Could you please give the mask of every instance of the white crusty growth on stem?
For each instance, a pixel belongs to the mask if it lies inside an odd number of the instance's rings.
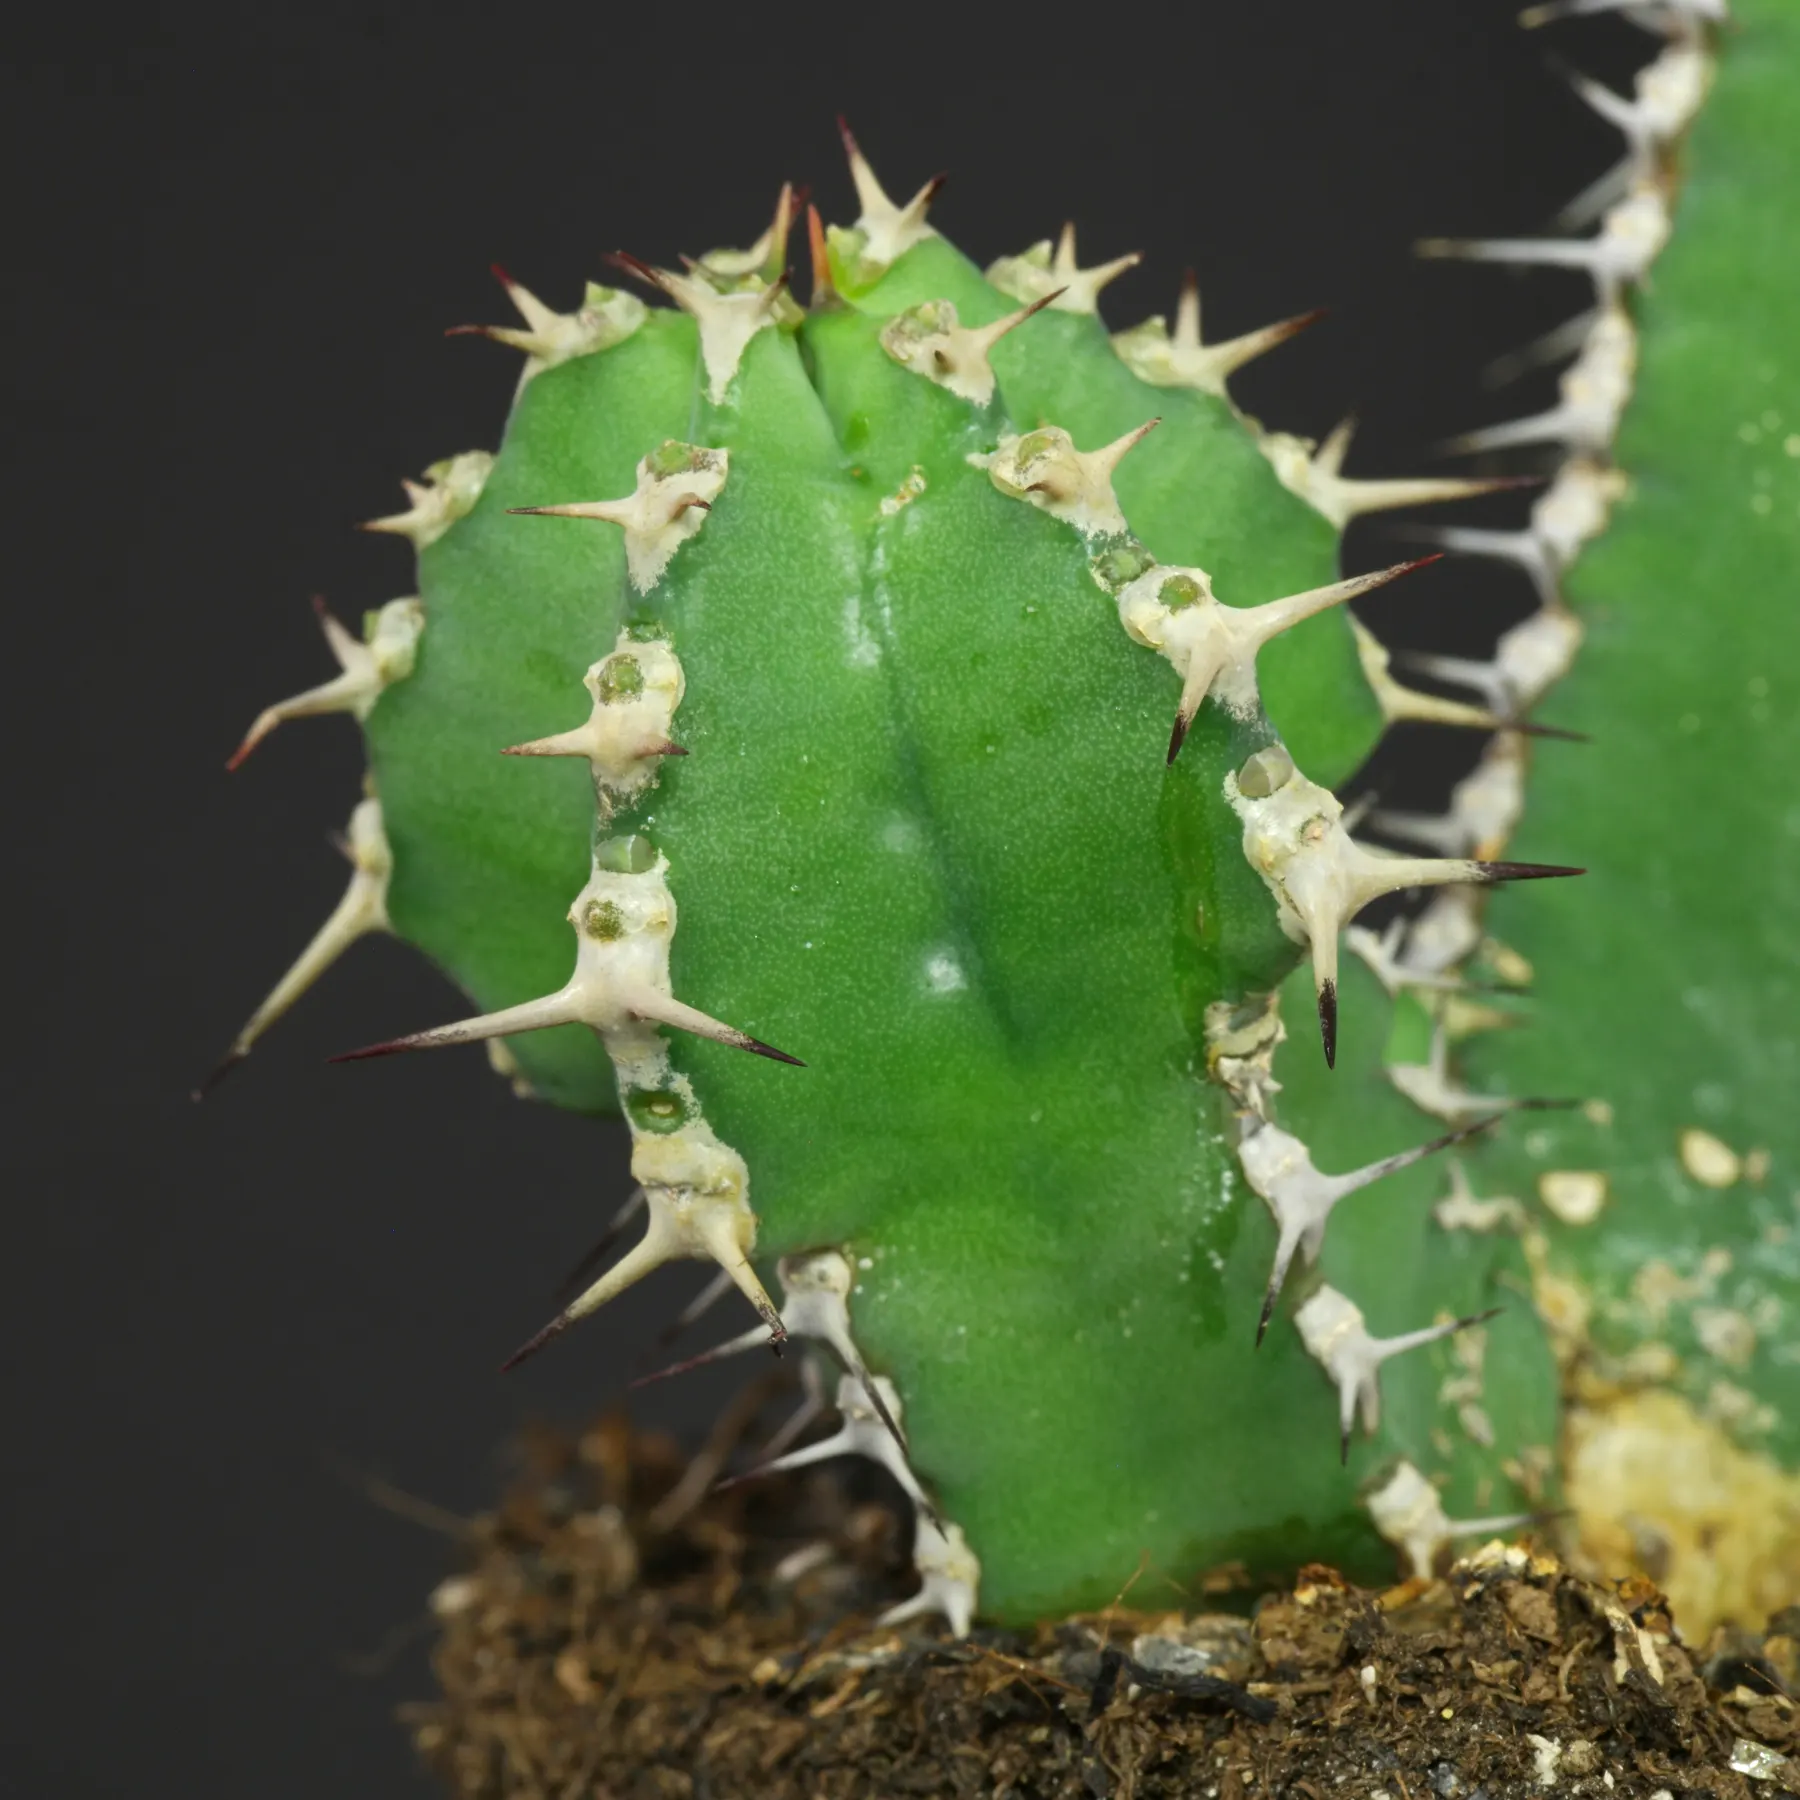
[[[351,815],[343,848],[353,871],[342,898],[316,934],[239,1032],[224,1058],[193,1096],[201,1098],[250,1053],[259,1038],[362,936],[391,930],[386,901],[393,864],[379,801],[371,796],[360,802]]]
[[[1533,736],[1580,737],[1576,734],[1411,688],[1391,674],[1392,653],[1363,622],[1352,617],[1349,623],[1362,671],[1386,723],[1423,722],[1491,732],[1509,730]]]
[[[887,1378],[846,1372],[837,1383],[836,1404],[841,1420],[838,1430],[820,1441],[770,1457],[721,1486],[725,1486],[807,1467],[853,1454],[879,1463],[898,1482],[915,1511],[914,1564],[922,1579],[918,1593],[885,1612],[877,1623],[890,1626],[931,1612],[944,1615],[956,1636],[966,1636],[972,1622],[981,1569],[958,1526],[938,1516],[907,1458],[901,1429],[902,1407],[897,1390]]]
[[[1637,335],[1633,323],[1621,305],[1611,304],[1596,312],[1579,355],[1559,379],[1559,402],[1540,413],[1471,431],[1447,441],[1442,447],[1449,454],[1471,453],[1538,443],[1564,444],[1578,457],[1601,458],[1609,453],[1624,410],[1631,397],[1637,358]]]
[[[1449,1191],[1434,1203],[1432,1212],[1435,1222],[1444,1230],[1488,1233],[1502,1230],[1522,1232],[1527,1222],[1527,1213],[1518,1199],[1502,1195],[1487,1197],[1476,1195],[1461,1160],[1453,1158],[1449,1164]]]
[[[1406,927],[1399,960],[1408,974],[1434,977],[1456,974],[1483,943],[1481,898],[1472,888],[1451,887],[1434,896]]]
[[[997,381],[989,359],[994,344],[1052,302],[1054,293],[1035,300],[1019,310],[981,327],[962,327],[956,306],[948,299],[923,302],[894,315],[881,330],[879,341],[883,350],[897,363],[974,405],[985,406],[992,401]]]
[[[986,278],[997,290],[1021,302],[1043,301],[1056,310],[1091,316],[1098,313],[1098,295],[1104,287],[1143,260],[1139,252],[1127,253],[1090,269],[1082,269],[1077,262],[1074,224],[1066,223],[1053,250],[1049,239],[1038,242],[1018,256],[998,258],[986,271]]]
[[[337,1061],[500,1038],[563,1024],[586,1024],[600,1036],[613,1066],[633,1141],[632,1170],[647,1218],[643,1239],[508,1359],[510,1368],[656,1267],[679,1257],[709,1258],[719,1264],[762,1316],[775,1346],[786,1337],[778,1314],[749,1261],[757,1232],[744,1159],[712,1131],[686,1078],[673,1069],[659,1025],[673,1026],[784,1061],[796,1060],[676,1000],[670,990],[669,951],[677,920],[665,862],[643,838],[626,836],[597,845],[591,877],[569,911],[578,943],[575,973],[555,995],[348,1054]],[[654,1111],[640,1112],[644,1099],[660,1103]],[[617,1225],[639,1204],[635,1195]]]
[[[360,722],[366,719],[385,690],[412,673],[426,613],[416,596],[390,601],[368,616],[361,641],[330,613],[321,597],[312,601],[323,633],[342,673],[333,679],[267,708],[260,713],[225,766],[234,772],[269,733],[286,720],[346,712]]]
[[[474,508],[496,461],[491,453],[477,450],[462,453],[430,465],[421,482],[401,481],[410,504],[406,511],[363,522],[361,530],[406,536],[419,552],[437,542],[452,526]]]
[[[813,1465],[847,1455],[859,1455],[879,1463],[894,1477],[917,1509],[929,1513],[930,1502],[907,1459],[899,1424],[904,1412],[896,1389],[886,1376],[863,1377],[847,1371],[837,1382],[836,1406],[841,1422],[838,1430],[824,1439],[761,1462],[722,1485],[731,1485]]]
[[[1309,617],[1364,594],[1434,559],[1427,558],[1394,565],[1386,569],[1252,607],[1226,606],[1216,599],[1207,572],[1197,567],[1154,566],[1127,584],[1118,594],[1120,620],[1131,639],[1163,655],[1183,681],[1167,757],[1172,763],[1199,708],[1209,695],[1237,718],[1249,718],[1257,708],[1256,655],[1266,643]]]
[[[1670,238],[1671,220],[1668,200],[1659,180],[1641,180],[1604,214],[1598,234],[1586,239],[1556,238],[1467,240],[1439,238],[1421,240],[1416,249],[1422,257],[1581,269],[1590,275],[1603,305],[1615,305],[1623,288],[1642,282]]]
[[[648,285],[655,286],[696,322],[709,400],[715,405],[723,404],[749,343],[763,330],[778,322],[786,281],[785,273],[766,286],[756,277],[746,277],[746,286],[724,293],[700,274],[687,274],[652,266],[624,253],[613,253],[613,260]]]
[[[1690,127],[1704,102],[1712,74],[1712,60],[1701,46],[1689,40],[1670,43],[1657,57],[1637,71],[1630,100],[1578,72],[1570,77],[1575,91],[1598,115],[1619,129],[1626,141],[1629,154],[1627,164],[1633,175],[1648,179],[1659,173],[1656,159]]]
[[[729,468],[729,451],[668,441],[638,462],[636,491],[622,499],[510,508],[513,513],[604,521],[623,527],[628,570],[635,590],[646,594],[657,582],[678,548],[702,529],[709,508],[725,485]]]
[[[1435,1026],[1426,1063],[1398,1063],[1385,1065],[1386,1078],[1400,1094],[1429,1115],[1457,1128],[1490,1121],[1503,1113],[1516,1110],[1540,1110],[1563,1105],[1563,1102],[1474,1093],[1459,1085],[1449,1069],[1448,1033],[1442,1024]],[[1514,1016],[1502,1014],[1497,1017],[1516,1023]]]
[[[848,1259],[834,1248],[780,1258],[777,1268],[784,1296],[779,1315],[789,1338],[823,1343],[848,1373],[861,1382],[866,1396],[903,1451],[906,1445],[897,1417],[887,1412],[882,1390],[871,1375],[851,1333],[848,1306],[854,1278]],[[764,1332],[754,1328],[706,1351],[642,1378],[633,1385],[644,1385],[742,1353],[767,1340]]]
[[[1270,1209],[1278,1231],[1278,1242],[1255,1338],[1260,1345],[1297,1252],[1305,1267],[1317,1262],[1332,1211],[1342,1199],[1470,1135],[1467,1131],[1447,1135],[1340,1175],[1325,1175],[1316,1168],[1304,1142],[1271,1122],[1240,1114],[1238,1154],[1248,1184]]]
[[[1414,887],[1536,878],[1580,873],[1569,867],[1450,858],[1434,859],[1379,855],[1355,843],[1342,826],[1342,806],[1334,796],[1302,775],[1279,744],[1250,756],[1240,771],[1227,773],[1223,785],[1225,797],[1244,822],[1243,853],[1276,899],[1278,924],[1287,936],[1310,949],[1327,1063],[1335,1062],[1338,933],[1364,906],[1383,895]]]
[[[710,1258],[724,1268],[764,1319],[774,1344],[785,1336],[777,1313],[748,1260],[757,1232],[743,1159],[711,1131],[685,1078],[673,1071],[658,1025],[672,1026],[785,1062],[798,1061],[675,999],[670,988],[669,953],[677,912],[666,878],[668,864],[640,837],[608,840],[596,848],[592,875],[569,911],[578,946],[575,972],[563,989],[541,999],[351,1053],[338,1061],[493,1039],[564,1024],[583,1023],[599,1033],[613,1066],[633,1139],[632,1176],[644,1188],[646,1234],[630,1252],[514,1354],[510,1367],[647,1273],[678,1256]],[[634,1095],[664,1098],[675,1121],[646,1128],[633,1110]]]
[[[958,1525],[948,1522],[941,1526],[923,1512],[916,1518],[913,1560],[922,1582],[917,1593],[884,1612],[877,1620],[878,1626],[889,1627],[917,1617],[938,1613],[946,1619],[955,1638],[967,1637],[972,1623],[980,1579],[980,1565]]]
[[[659,855],[642,870],[605,868],[598,853],[589,879],[566,915],[576,934],[576,966],[567,984],[552,994],[493,1012],[352,1051],[332,1060],[349,1062],[408,1051],[448,1047],[570,1024],[585,1024],[602,1036],[616,1063],[633,1037],[647,1026],[664,1025],[793,1065],[798,1060],[674,998],[670,986],[669,949],[676,927],[676,905],[666,880],[668,863]],[[612,843],[643,847],[651,855],[643,838],[626,838]]]
[[[1551,483],[1532,505],[1529,525],[1520,530],[1500,530],[1453,526],[1408,526],[1406,536],[1450,550],[1513,562],[1530,576],[1545,606],[1559,604],[1558,582],[1585,545],[1605,530],[1612,505],[1623,496],[1627,483],[1621,471],[1585,456],[1573,456],[1563,462]]]
[[[1307,328],[1323,315],[1316,309],[1216,344],[1202,343],[1200,294],[1194,272],[1184,272],[1173,332],[1160,314],[1112,336],[1113,349],[1127,367],[1142,380],[1153,386],[1186,388],[1225,399],[1227,378],[1236,370]]]
[[[1576,613],[1559,603],[1547,603],[1500,635],[1490,661],[1414,651],[1403,654],[1406,665],[1428,676],[1474,689],[1496,717],[1516,717],[1530,708],[1569,670],[1580,647],[1583,629]]]
[[[763,1340],[778,1350],[786,1340],[778,1314],[749,1261],[756,1239],[756,1219],[747,1202],[748,1175],[741,1157],[718,1140],[702,1120],[695,1120],[679,1135],[689,1141],[678,1145],[673,1137],[663,1142],[681,1151],[688,1180],[644,1180],[647,1220],[645,1234],[631,1250],[512,1354],[502,1366],[506,1371],[517,1366],[569,1327],[668,1262],[684,1258],[709,1259],[719,1264],[764,1318]],[[634,1174],[640,1159],[634,1154]]]
[[[1422,844],[1442,855],[1490,859],[1501,854],[1523,813],[1526,758],[1523,740],[1517,731],[1501,731],[1491,738],[1474,770],[1453,787],[1448,809],[1443,814],[1425,814],[1377,807],[1370,813],[1368,823],[1380,832]]]
[[[520,378],[521,387],[539,372],[576,358],[610,348],[630,337],[647,318],[647,309],[637,297],[597,283],[586,283],[582,304],[572,313],[558,313],[496,263],[491,270],[525,323],[523,327],[473,325],[453,327],[446,336],[481,335],[523,352],[527,359]]]
[[[1375,1338],[1368,1332],[1361,1310],[1339,1291],[1327,1285],[1319,1288],[1298,1310],[1294,1319],[1308,1353],[1319,1362],[1336,1386],[1339,1394],[1341,1459],[1347,1461],[1350,1436],[1359,1412],[1364,1432],[1372,1434],[1380,1423],[1379,1369],[1383,1361],[1440,1340],[1496,1316],[1498,1308],[1389,1338]]]
[[[1573,90],[1601,117],[1619,129],[1626,142],[1626,156],[1594,180],[1558,212],[1553,222],[1559,228],[1574,229],[1590,224],[1638,184],[1664,177],[1671,149],[1697,115],[1710,84],[1713,61],[1697,36],[1678,36],[1634,77],[1634,97],[1629,99],[1577,72],[1569,74]]]
[[[718,284],[737,283],[755,277],[766,283],[774,283],[786,268],[788,239],[797,210],[797,199],[792,183],[783,182],[770,225],[748,246],[740,249],[716,247],[697,260],[697,270]]]
[[[1352,520],[1365,514],[1417,505],[1436,504],[1483,496],[1519,485],[1515,478],[1428,478],[1366,479],[1345,477],[1340,473],[1355,431],[1355,420],[1346,418],[1317,446],[1309,439],[1282,432],[1257,432],[1256,443],[1284,486],[1342,531]]]
[[[582,756],[590,761],[602,821],[610,820],[617,808],[634,802],[655,780],[662,756],[687,753],[671,741],[672,718],[683,696],[685,683],[681,663],[666,641],[656,638],[635,639],[627,629],[620,633],[612,653],[590,667],[582,679],[594,702],[587,722],[570,730],[507,748],[502,754],[525,756]]]
[[[1113,537],[1126,531],[1126,521],[1113,490],[1111,477],[1122,460],[1160,421],[1154,417],[1110,443],[1087,453],[1076,449],[1068,431],[1049,425],[1022,435],[1003,437],[992,455],[971,454],[969,462],[986,469],[994,486],[1007,497],[1024,500],[1075,528],[1086,538]]]
[[[883,188],[845,120],[840,115],[838,125],[860,208],[853,230],[862,237],[857,259],[875,272],[885,269],[920,241],[938,235],[925,219],[929,206],[945,179],[941,174],[928,180],[903,207],[894,203]]]
[[[1342,942],[1370,969],[1390,999],[1406,989],[1437,992],[1456,991],[1465,985],[1461,975],[1412,969],[1405,960],[1403,952],[1409,923],[1403,916],[1391,918],[1380,935],[1366,927],[1353,924],[1345,928]]]
[[[1457,1537],[1506,1533],[1531,1522],[1535,1515],[1526,1511],[1453,1522],[1446,1514],[1439,1491],[1409,1461],[1402,1461],[1387,1479],[1367,1494],[1365,1504],[1379,1535],[1406,1555],[1410,1576],[1423,1581],[1433,1577],[1439,1557]]]

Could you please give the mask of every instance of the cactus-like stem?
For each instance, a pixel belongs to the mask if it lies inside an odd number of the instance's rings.
[[[378,647],[331,635],[345,675],[266,716],[343,706],[364,721],[394,854],[382,902],[336,918],[302,974],[380,914],[470,989],[468,1018],[352,1055],[506,1040],[503,1073],[551,1101],[624,1115],[638,1190],[530,1350],[674,1257],[714,1263],[706,1304],[735,1287],[762,1321],[664,1373],[796,1338],[811,1387],[762,1470],[862,1455],[886,1465],[910,1500],[920,1591],[885,1617],[1011,1618],[1103,1604],[1140,1563],[1174,1587],[1227,1561],[1260,1575],[1321,1553],[1358,1565],[1395,1546],[1424,1574],[1458,1531],[1534,1518],[1560,1465],[1585,1533],[1601,1490],[1682,1529],[1667,1491],[1637,1495],[1636,1415],[1585,1404],[1685,1355],[1700,1370],[1654,1395],[1779,1518],[1792,1435],[1768,1346],[1793,1285],[1777,1217],[1790,974],[1779,667],[1738,628],[1792,586],[1795,508],[1790,299],[1754,158],[1800,178],[1769,46],[1800,48],[1772,0],[1747,0],[1743,54],[1721,52],[1711,0],[1576,0],[1542,15],[1617,9],[1665,40],[1628,97],[1576,76],[1576,91],[1621,137],[1621,160],[1565,212],[1590,235],[1434,240],[1426,254],[1585,273],[1596,302],[1506,365],[1568,359],[1554,405],[1455,439],[1456,452],[1549,451],[1559,462],[1521,524],[1400,529],[1513,570],[1538,603],[1481,658],[1394,652],[1346,606],[1417,562],[1341,579],[1338,535],[1365,514],[1537,487],[1532,475],[1348,476],[1349,423],[1316,444],[1240,416],[1229,378],[1315,315],[1207,345],[1191,277],[1173,316],[1108,336],[1098,307],[1133,255],[1081,268],[1072,230],[980,271],[927,220],[937,180],[896,204],[845,130],[858,217],[844,228],[807,209],[811,306],[790,297],[785,265],[802,198],[787,184],[755,241],[664,269],[617,257],[659,305],[596,289],[564,316],[503,275],[524,324],[485,331],[526,359],[500,451],[437,464],[381,529],[413,540],[431,626],[405,669],[370,678]],[[1387,726],[1425,723],[1488,735],[1441,813],[1335,796]],[[1590,859],[1598,875],[1488,917],[1488,889],[1582,870],[1518,858]],[[1316,1012],[1325,1055],[1284,1051],[1284,1009]],[[1413,916],[1362,928],[1364,906],[1420,892]],[[838,1427],[803,1442],[833,1364]],[[719,1470],[703,1460],[668,1506],[689,1506]],[[1718,1447],[1726,1415],[1774,1448]],[[557,921],[574,889],[575,972]],[[1409,688],[1396,662],[1468,697]],[[1681,1258],[1646,1257],[1645,1218]],[[1723,945],[1758,946],[1750,978]]]

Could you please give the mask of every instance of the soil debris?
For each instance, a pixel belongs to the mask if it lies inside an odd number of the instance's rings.
[[[1252,1617],[1109,1612],[1016,1632],[983,1628],[956,1642],[934,1623],[880,1631],[869,1620],[910,1586],[900,1510],[874,1473],[839,1464],[670,1506],[686,1468],[674,1444],[609,1417],[575,1440],[540,1435],[515,1490],[467,1529],[465,1566],[436,1589],[438,1700],[403,1709],[419,1752],[460,1800],[844,1800],[871,1795],[1022,1800],[1775,1800],[1800,1794],[1800,1608],[1777,1616],[1765,1637],[1721,1633],[1701,1652],[1682,1644],[1662,1596],[1649,1582],[1590,1583],[1540,1551],[1491,1543],[1435,1580],[1364,1591],[1322,1566],[1304,1569],[1292,1591],[1264,1598]]]

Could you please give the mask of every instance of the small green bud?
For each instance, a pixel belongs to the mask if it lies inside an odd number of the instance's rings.
[[[1260,750],[1247,759],[1238,773],[1238,791],[1247,799],[1266,799],[1285,786],[1295,773],[1295,765],[1286,748],[1277,743]]]
[[[898,314],[889,322],[885,334],[903,345],[917,344],[927,339],[944,335],[954,327],[956,320],[955,310],[947,301],[932,300],[923,302]]]
[[[856,226],[842,227],[834,225],[827,228],[827,243],[832,256],[846,268],[853,269],[863,258],[868,246],[868,234]]]
[[[637,698],[644,692],[644,681],[641,666],[635,657],[621,653],[608,658],[603,664],[596,685],[596,692],[601,704],[611,705]]]
[[[641,1130],[657,1134],[670,1134],[682,1128],[688,1118],[688,1108],[682,1097],[673,1091],[656,1089],[638,1089],[628,1093],[625,1098],[625,1106],[631,1123]]]
[[[1091,560],[1090,569],[1097,582],[1108,591],[1116,593],[1155,566],[1155,559],[1145,547],[1133,538],[1101,552]]]
[[[615,942],[625,934],[625,921],[619,907],[611,901],[590,900],[584,908],[581,919],[582,930],[589,938],[599,942]]]
[[[700,467],[705,453],[699,447],[676,440],[667,440],[644,459],[650,473],[657,478],[665,478],[690,472]]]
[[[625,628],[626,635],[636,642],[668,641],[671,635],[667,626],[662,620],[646,615],[639,614],[627,621]]]
[[[646,837],[635,833],[607,838],[597,844],[594,853],[594,863],[599,870],[612,873],[637,874],[648,872],[655,867],[659,854],[653,842]]]
[[[1178,611],[1197,603],[1203,596],[1201,585],[1191,576],[1184,574],[1174,574],[1163,581],[1158,588],[1158,597],[1161,604],[1170,611]]]

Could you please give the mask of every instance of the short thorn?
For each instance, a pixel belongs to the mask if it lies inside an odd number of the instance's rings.
[[[662,291],[663,283],[655,268],[623,250],[606,253],[605,259],[644,284]]]
[[[512,1353],[500,1366],[500,1373],[509,1373],[538,1353],[567,1328],[570,1322],[569,1314],[561,1312]]]
[[[756,1054],[791,1066],[802,1067],[808,1066],[801,1060],[759,1040],[746,1036],[741,1041],[741,1047]],[[372,1050],[354,1054],[381,1054],[387,1047],[379,1046]],[[1552,871],[1560,873],[1565,871]]]
[[[1270,347],[1289,340],[1325,318],[1329,309],[1324,307],[1318,307],[1279,322],[1265,330]]]
[[[1502,721],[1502,729],[1516,731],[1526,736],[1580,743],[1592,743],[1591,734],[1521,719],[1507,719]]]
[[[227,1076],[231,1074],[246,1058],[246,1052],[234,1050],[226,1054],[191,1092],[190,1098],[196,1103],[205,1100]]]
[[[340,1063],[377,1058],[402,1053],[415,1047],[410,1039],[402,1037],[359,1048],[327,1058],[328,1063]]]
[[[823,221],[816,206],[809,205],[807,210],[808,234],[812,274],[812,282],[809,306],[811,310],[819,310],[841,303],[831,273]]]
[[[1440,551],[1394,565],[1380,572],[1384,580],[1393,580],[1444,559],[1447,553]]]
[[[635,1378],[628,1385],[633,1390],[656,1384],[716,1360],[715,1352],[709,1350]]]
[[[1192,721],[1178,709],[1172,730],[1166,757],[1167,764],[1172,765],[1179,754]]]
[[[587,1288],[606,1256],[645,1201],[644,1191],[640,1186],[617,1212],[604,1231],[556,1286],[554,1297],[559,1306],[565,1306]]]
[[[1479,872],[1479,879],[1490,883],[1508,881],[1581,876],[1587,872],[1586,868],[1578,867],[1516,862],[1479,862],[1473,865]]]
[[[992,341],[998,341],[999,337],[1007,335],[1038,313],[1050,306],[1066,292],[1067,288],[1058,288],[1031,302],[1015,314],[996,322],[1002,329],[996,332],[993,326],[977,328],[990,334]]]
[[[1278,1298],[1278,1294],[1273,1285],[1265,1295],[1260,1315],[1255,1338],[1255,1343],[1259,1348],[1265,1336]]]

